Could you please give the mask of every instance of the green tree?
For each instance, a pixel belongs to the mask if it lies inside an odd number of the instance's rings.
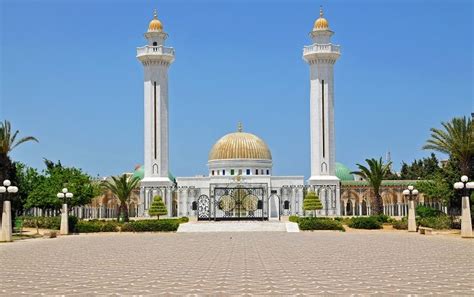
[[[402,164],[400,175],[401,179],[408,180],[422,180],[429,179],[441,171],[438,160],[434,153],[431,153],[430,157],[426,157],[418,160],[416,158],[410,165],[404,162]]]
[[[473,165],[474,155],[474,126],[472,120],[466,117],[454,118],[449,122],[442,122],[443,129],[431,128],[431,136],[423,147],[423,149],[432,150],[447,154],[453,159],[457,160],[459,163],[459,167],[461,174],[468,175],[471,173]]]
[[[90,203],[93,197],[97,196],[100,192],[99,187],[93,183],[91,177],[78,168],[70,167],[63,167],[59,161],[55,163],[49,160],[45,160],[46,169],[43,171],[43,175],[38,177],[35,185],[28,194],[26,200],[24,207],[29,208],[35,207],[43,209],[60,209],[62,202],[56,195],[62,188],[67,187],[69,191],[74,194],[73,198],[67,200],[69,206],[73,207],[83,205]]]
[[[317,194],[313,191],[309,191],[306,195],[303,201],[303,209],[306,211],[312,211],[314,216],[316,216],[316,210],[320,210],[324,207],[323,206]]]
[[[162,200],[162,197],[160,196],[155,196],[148,212],[150,216],[154,216],[156,215],[159,220],[159,215],[167,215],[167,210],[165,205]]]
[[[117,218],[118,222],[122,217],[126,222],[129,221],[128,212],[128,205],[130,202],[131,195],[133,191],[138,185],[141,180],[137,177],[130,177],[125,174],[121,175],[122,176],[112,177],[112,181],[104,181],[102,184],[102,188],[107,191],[109,191],[120,201],[119,210]]]
[[[368,181],[373,190],[375,195],[374,200],[374,204],[372,210],[374,215],[383,214],[383,203],[382,198],[380,194],[380,189],[382,181],[387,175],[390,171],[391,162],[386,163],[384,164],[381,157],[379,160],[372,158],[374,159],[366,159],[368,167],[360,164],[356,164],[360,170],[351,173],[357,175]]]

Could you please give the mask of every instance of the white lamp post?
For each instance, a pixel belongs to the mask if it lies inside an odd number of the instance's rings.
[[[3,180],[3,186],[0,186],[0,194],[7,195],[3,203],[2,222],[2,228],[0,236],[0,241],[12,241],[12,230],[11,207],[11,202],[9,198],[10,193],[13,194],[18,192],[18,188],[15,186],[11,186],[10,180]]]
[[[63,235],[67,235],[68,233],[68,211],[67,202],[66,198],[72,198],[73,194],[69,192],[67,188],[63,188],[62,191],[57,194],[57,198],[63,199],[63,202],[61,216],[61,221],[60,234]]]
[[[461,228],[461,237],[466,238],[474,237],[473,236],[470,208],[469,201],[469,193],[471,189],[474,189],[474,182],[468,182],[468,178],[465,174],[461,178],[461,182],[456,182],[453,187],[458,190],[463,190],[462,195],[462,205]]]
[[[411,184],[407,189],[403,191],[404,196],[408,198],[409,200],[408,222],[408,231],[411,232],[416,232],[416,220],[415,213],[414,200],[417,196],[419,192],[417,191]]]

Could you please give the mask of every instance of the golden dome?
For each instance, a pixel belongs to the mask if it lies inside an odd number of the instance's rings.
[[[161,22],[157,19],[157,13],[155,8],[154,13],[154,15],[153,20],[149,23],[148,32],[162,32],[163,30],[163,26]]]
[[[272,160],[271,152],[265,142],[254,134],[242,132],[242,127],[240,123],[238,132],[230,133],[224,136],[217,141],[212,148],[209,154],[209,161],[213,160],[234,159],[257,159]]]
[[[313,30],[325,30],[329,28],[329,26],[328,22],[323,16],[323,11],[321,6],[320,11],[320,17],[315,21]]]

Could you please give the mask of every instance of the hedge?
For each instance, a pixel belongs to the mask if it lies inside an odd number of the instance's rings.
[[[336,230],[345,231],[344,227],[343,227],[341,222],[329,218],[307,217],[302,217],[298,219],[298,222],[300,230]]]
[[[118,232],[119,230],[120,223],[119,223],[115,221],[107,221],[91,220],[89,221],[79,221],[76,226],[76,232],[81,233],[106,232]]]
[[[349,227],[357,229],[381,229],[382,227],[382,222],[379,221],[377,217],[372,216],[370,217],[358,217],[352,218],[350,224],[349,222]]]
[[[48,217],[44,217],[40,216],[36,217],[32,216],[21,216],[16,219],[18,220],[22,220],[23,224],[23,227],[32,228],[36,228],[38,223],[38,228],[43,229],[60,230],[61,218],[60,216]],[[77,217],[73,216],[69,216],[68,218],[69,232],[74,232],[76,225],[78,221]]]
[[[429,217],[421,218],[417,221],[420,226],[427,227],[435,229],[450,229],[452,224],[451,218],[450,217],[446,215],[441,215],[443,216]]]
[[[121,231],[126,232],[151,232],[155,231],[166,232],[170,232],[177,231],[179,224],[183,221],[180,219],[164,219],[160,220],[141,220],[125,223],[121,226]]]
[[[394,229],[403,230],[407,230],[408,228],[408,222],[406,217],[404,217],[400,220],[396,220],[392,222],[392,225]]]
[[[291,222],[298,223],[299,217],[300,216],[292,215],[290,216],[289,217],[289,221]]]

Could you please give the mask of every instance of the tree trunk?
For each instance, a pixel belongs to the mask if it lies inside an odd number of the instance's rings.
[[[372,209],[372,215],[376,215],[383,214],[383,203],[382,196],[378,193],[380,192],[376,192],[374,204],[374,206]]]
[[[128,222],[129,221],[128,208],[127,204],[125,203],[123,203],[123,207],[122,209],[124,217],[124,222]]]

